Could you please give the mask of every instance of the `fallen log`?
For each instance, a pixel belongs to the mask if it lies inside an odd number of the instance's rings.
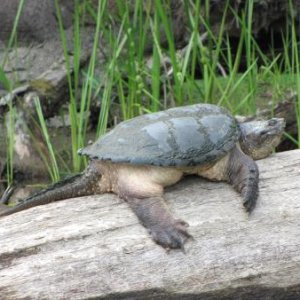
[[[186,244],[186,253],[179,251],[166,251],[154,243],[125,203],[114,195],[108,194],[67,200],[34,208],[0,219],[0,299],[187,299],[300,299],[300,149],[273,155],[269,158],[258,161],[260,172],[260,197],[256,208],[250,216],[245,213],[239,196],[228,184],[211,182],[195,177],[188,178],[167,190],[166,197],[171,210],[190,224],[190,233],[195,237]]]

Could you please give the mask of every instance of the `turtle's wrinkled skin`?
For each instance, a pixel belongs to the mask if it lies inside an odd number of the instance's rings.
[[[3,216],[38,205],[73,197],[111,192],[116,194],[127,202],[140,221],[148,230],[155,242],[167,249],[183,248],[185,242],[190,236],[187,230],[187,223],[172,216],[165,203],[163,197],[164,187],[174,184],[186,175],[194,174],[216,181],[227,181],[241,194],[245,208],[249,213],[254,208],[258,195],[259,172],[254,159],[264,158],[272,152],[274,147],[279,143],[285,124],[283,119],[274,118],[267,121],[257,121],[242,123],[238,123],[234,117],[223,108],[207,104],[198,104],[189,106],[174,108],[161,112],[140,116],[120,124],[107,134],[99,138],[94,144],[78,151],[82,155],[86,155],[91,159],[88,167],[83,173],[61,182],[26,199],[16,207],[3,209],[0,216]]]

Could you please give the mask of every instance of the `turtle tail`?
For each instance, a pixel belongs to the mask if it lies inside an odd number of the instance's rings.
[[[258,168],[255,162],[252,158],[245,154],[237,147],[232,150],[230,156],[228,170],[228,177],[229,181],[235,189],[235,190],[239,192],[243,198],[243,204],[247,212],[251,212],[255,207],[259,192],[258,184],[259,180],[259,173]]]
[[[91,164],[85,171],[79,174],[69,177],[68,177],[61,181],[54,184],[47,188],[37,192],[29,197],[22,200],[14,207],[10,207],[5,205],[0,205],[0,217],[8,215],[24,210],[28,209],[35,206],[44,205],[53,202],[66,199],[71,198],[90,195],[94,194],[98,192],[97,188],[97,183],[100,181],[101,175],[97,169]]]

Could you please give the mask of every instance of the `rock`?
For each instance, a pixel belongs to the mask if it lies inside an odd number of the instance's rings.
[[[55,37],[59,37],[58,22],[56,16],[56,12],[55,5],[53,0],[26,0],[21,11],[20,17],[18,21],[17,34],[18,42],[27,41],[35,41],[42,42]],[[0,10],[0,40],[5,40],[10,38],[19,6],[22,1],[16,0],[2,0]],[[64,1],[59,1],[62,13],[62,17],[65,28],[71,27],[72,21],[73,1],[69,0],[62,0]]]

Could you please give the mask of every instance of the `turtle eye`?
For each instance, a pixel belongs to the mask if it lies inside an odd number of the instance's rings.
[[[268,121],[268,125],[271,126],[275,126],[277,123],[276,119],[271,119]]]

